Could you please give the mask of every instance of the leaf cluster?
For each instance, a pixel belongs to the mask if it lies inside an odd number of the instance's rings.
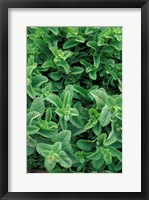
[[[43,166],[49,173],[102,173],[116,173],[122,171],[122,27],[28,27],[27,32],[27,127],[27,142],[28,168],[32,168],[37,167],[43,169]],[[32,160],[37,164],[32,164]],[[39,157],[41,161],[38,162]]]

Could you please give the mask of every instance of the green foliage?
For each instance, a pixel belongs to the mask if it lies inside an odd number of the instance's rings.
[[[27,165],[29,170],[34,169],[44,169],[51,173],[90,173],[94,172],[99,173],[118,173],[122,172],[122,27],[28,27],[27,32],[27,126]]]

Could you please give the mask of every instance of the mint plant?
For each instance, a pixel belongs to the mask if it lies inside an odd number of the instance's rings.
[[[28,27],[27,30],[27,165],[29,170],[39,169],[43,169],[50,173],[118,173],[122,172],[122,27]]]

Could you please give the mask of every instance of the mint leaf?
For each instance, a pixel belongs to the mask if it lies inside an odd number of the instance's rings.
[[[41,114],[43,114],[45,110],[45,107],[43,99],[41,97],[37,97],[36,100],[35,98],[31,105],[30,110],[32,112],[37,112]]]
[[[49,94],[46,98],[46,100],[53,104],[57,107],[61,108],[62,106],[62,102],[60,98],[60,97],[55,94],[51,94],[53,93]]]
[[[70,168],[72,164],[71,158],[70,160],[67,155],[64,151],[61,151],[59,164],[63,167],[66,168]]]
[[[112,114],[108,106],[106,106],[108,105],[104,106],[101,112],[100,117],[100,122],[102,127],[104,127],[108,125],[111,119],[112,115]]]

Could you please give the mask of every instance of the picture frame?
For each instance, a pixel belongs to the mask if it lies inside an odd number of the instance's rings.
[[[0,11],[1,15],[0,20],[0,25],[1,29],[0,34],[1,41],[0,64],[0,78],[1,82],[0,87],[0,141],[0,198],[3,199],[52,199],[67,199],[71,200],[88,199],[109,199],[116,198],[124,200],[134,198],[140,200],[140,199],[145,200],[149,199],[148,185],[149,177],[148,169],[149,165],[149,149],[148,144],[149,140],[148,135],[149,127],[148,123],[149,111],[148,100],[149,102],[149,91],[148,93],[149,85],[149,72],[148,68],[149,63],[148,59],[149,37],[148,38],[149,30],[149,4],[148,0],[93,0],[83,0],[79,1],[71,0],[55,0],[57,1],[49,0],[0,0]],[[8,93],[9,89],[8,80],[9,82],[8,74],[9,70],[8,65],[8,9],[11,8],[141,8],[141,192],[74,192],[31,192],[8,192],[8,135],[9,127],[8,121],[9,117],[8,113],[10,109],[8,105],[9,94]]]

